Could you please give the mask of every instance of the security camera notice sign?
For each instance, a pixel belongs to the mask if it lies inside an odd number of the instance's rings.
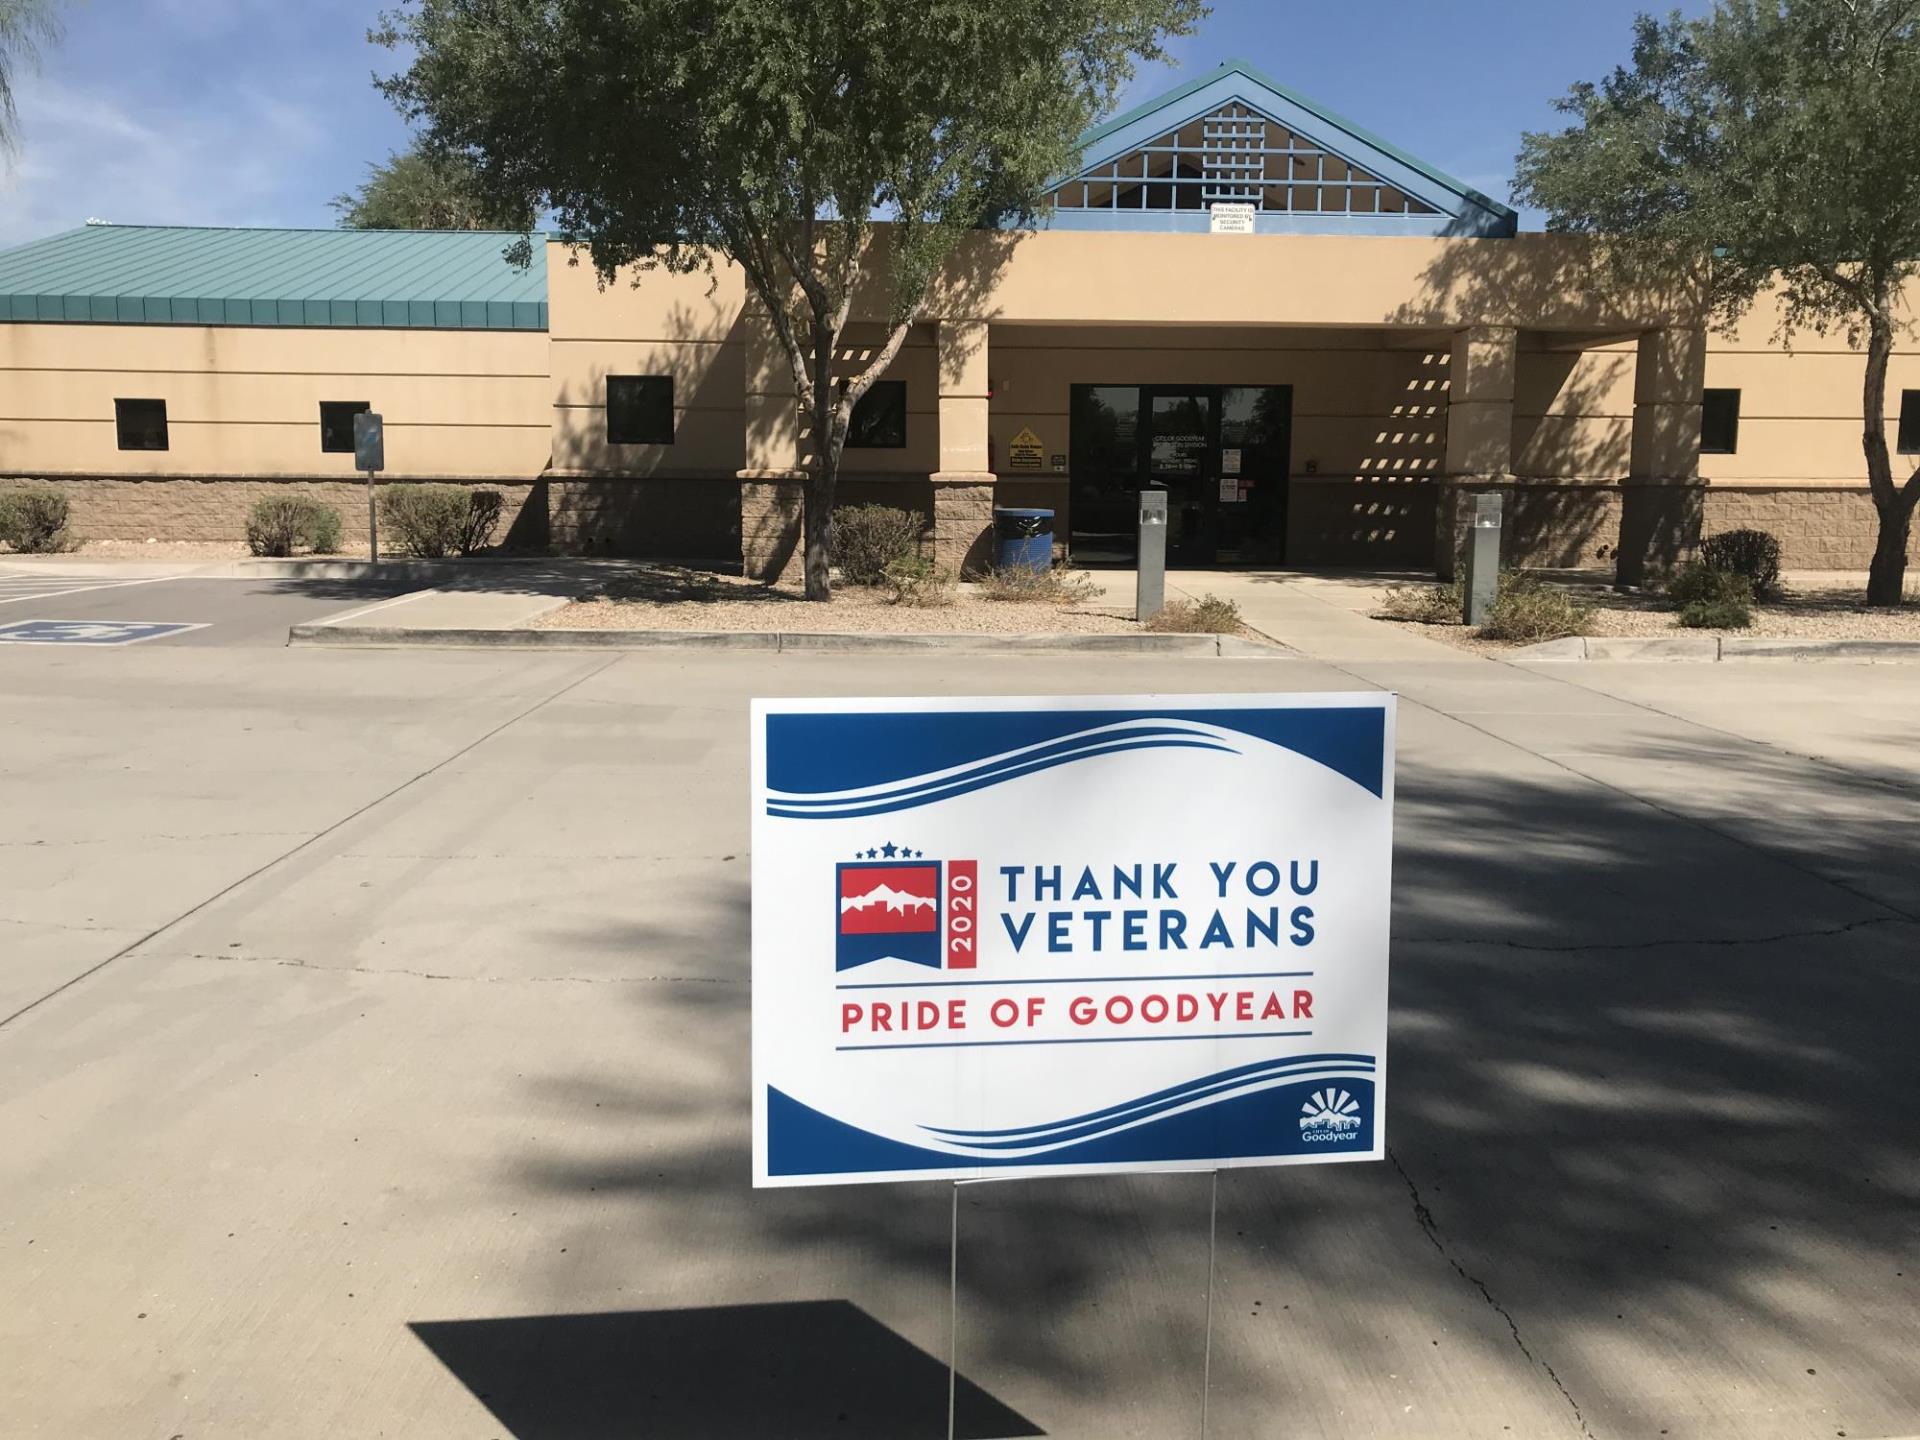
[[[1383,1154],[1395,705],[1382,694],[1257,695],[755,701],[752,714],[752,1070],[755,1185],[778,1186],[1278,1165],[1379,1159]]]

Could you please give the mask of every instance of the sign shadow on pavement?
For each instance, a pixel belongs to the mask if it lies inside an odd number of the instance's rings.
[[[909,1440],[946,1436],[946,1365],[845,1299],[662,1310],[419,1322],[408,1327],[518,1440],[598,1440],[642,1434],[654,1440],[728,1440],[742,1436],[779,1435],[794,1440]],[[958,1380],[958,1435],[976,1440],[1046,1434],[963,1376]]]

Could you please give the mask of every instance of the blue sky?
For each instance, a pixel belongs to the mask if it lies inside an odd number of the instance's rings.
[[[362,178],[366,163],[405,143],[404,129],[369,81],[391,58],[363,38],[380,5],[352,0],[71,0],[65,40],[47,55],[38,74],[18,77],[23,142],[0,180],[0,244],[14,244],[98,217],[122,223],[329,225],[327,201]],[[1144,71],[1126,97],[1128,104],[1230,58],[1243,58],[1497,198],[1505,198],[1520,131],[1553,123],[1549,101],[1577,79],[1594,78],[1625,57],[1635,0],[1354,0],[1342,5],[1302,5],[1289,0],[1216,0],[1213,17],[1175,48],[1178,65]]]

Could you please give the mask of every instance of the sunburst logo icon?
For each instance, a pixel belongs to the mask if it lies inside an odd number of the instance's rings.
[[[1361,1108],[1348,1091],[1329,1088],[1312,1094],[1303,1105],[1298,1127],[1304,1132],[1321,1132],[1342,1134],[1359,1129],[1363,1122],[1360,1113]]]

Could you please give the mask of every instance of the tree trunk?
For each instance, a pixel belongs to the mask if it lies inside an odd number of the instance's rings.
[[[804,507],[804,526],[805,542],[804,565],[805,597],[811,601],[827,601],[831,599],[828,549],[837,467],[829,464],[825,457],[816,455],[813,475],[808,486]]]
[[[1875,551],[1871,564],[1866,600],[1870,606],[1894,607],[1902,604],[1915,496],[1920,494],[1909,486],[1908,493],[1897,493],[1889,505],[1879,507],[1879,525]]]
[[[1877,313],[1870,318],[1863,396],[1863,446],[1871,495],[1878,515],[1878,533],[1867,586],[1867,603],[1871,606],[1897,606],[1902,603],[1908,543],[1915,497],[1920,494],[1910,483],[1904,491],[1894,486],[1890,452],[1886,435],[1885,399],[1887,374],[1893,339],[1892,322]]]

